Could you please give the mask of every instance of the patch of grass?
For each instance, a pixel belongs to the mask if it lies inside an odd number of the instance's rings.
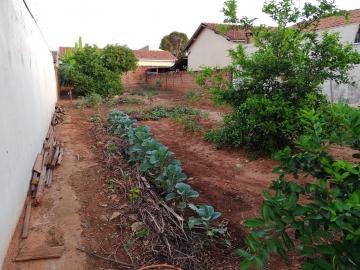
[[[116,144],[112,143],[108,145],[107,144],[106,151],[107,153],[112,154],[116,153],[118,150],[118,146]]]
[[[136,114],[141,118],[144,120],[159,120],[163,118],[179,118],[183,116],[184,115],[188,115],[197,116],[205,118],[207,117],[207,114],[195,108],[183,106],[175,106],[171,107],[161,106],[155,106],[153,107],[144,109],[126,110],[125,109],[125,113],[130,114],[128,115]]]
[[[123,101],[123,103],[128,104],[136,104],[141,105],[145,103],[142,99],[140,99],[133,97],[130,96],[126,97]]]
[[[94,93],[87,96],[81,97],[78,99],[77,106],[82,108],[86,107],[93,108],[91,107],[96,107],[102,104],[103,102],[103,98],[98,94],[97,94]]]
[[[155,106],[150,108],[145,109],[125,110],[125,113],[131,115],[135,115],[139,118],[145,120],[153,120],[157,121],[163,118],[170,118],[181,124],[185,130],[193,132],[200,132],[202,129],[199,121],[201,117],[202,118],[208,118],[208,113],[207,113],[195,108],[183,106],[175,106],[171,107],[159,106]]]
[[[128,199],[133,202],[136,201],[138,201],[141,197],[141,190],[138,188],[132,188],[128,193]]]
[[[184,115],[178,118],[175,118],[175,120],[181,124],[184,128],[186,131],[195,132],[193,133],[199,132],[203,129],[202,128],[200,124],[198,119],[194,116],[188,115]]]
[[[199,91],[194,90],[190,90],[186,92],[184,96],[186,101],[192,103],[199,101],[201,99],[202,95]]]
[[[89,122],[96,123],[96,124],[101,122],[101,116],[100,114],[96,114],[94,115],[89,118]]]

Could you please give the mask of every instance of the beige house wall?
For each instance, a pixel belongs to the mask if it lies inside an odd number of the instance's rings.
[[[202,69],[202,67],[223,68],[227,66],[231,63],[231,59],[229,55],[229,50],[236,47],[239,44],[228,40],[222,36],[209,29],[205,28],[200,34],[192,45],[188,51],[188,69],[194,71],[198,71]]]

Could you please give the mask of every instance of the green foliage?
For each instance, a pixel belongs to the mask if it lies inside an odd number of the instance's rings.
[[[108,145],[107,144],[106,151],[107,153],[112,154],[116,153],[118,150],[118,146],[116,144],[112,143]]]
[[[101,122],[101,116],[100,114],[96,114],[92,116],[89,118],[90,123],[91,122],[97,124]]]
[[[176,192],[172,192],[168,194],[167,195],[165,199],[167,200],[165,201],[170,201],[175,199],[180,198],[180,201],[177,206],[181,209],[185,209],[188,205],[190,199],[196,198],[200,195],[199,194],[197,191],[193,190],[191,186],[187,184],[180,182],[175,185]]]
[[[140,99],[133,97],[130,96],[126,97],[123,101],[123,103],[128,104],[135,104],[140,105],[144,104],[144,101],[141,99]]]
[[[176,118],[187,115],[196,116],[205,116],[201,111],[195,108],[190,107],[178,106],[174,106],[170,107],[158,105],[150,108],[137,110],[127,110],[126,112],[129,114],[136,114],[140,117],[145,120],[159,120],[163,118]]]
[[[264,26],[256,27],[249,26],[249,20],[243,20],[241,27],[248,28],[252,33],[252,42],[256,49],[252,54],[247,53],[245,46],[240,44],[236,49],[229,51],[233,61],[229,69],[233,75],[233,84],[218,85],[210,82],[208,87],[214,95],[216,100],[228,103],[233,106],[234,112],[226,118],[224,129],[209,137],[221,140],[232,146],[243,146],[269,152],[280,148],[285,144],[292,144],[294,138],[298,138],[302,131],[295,122],[301,109],[323,109],[318,105],[324,102],[321,91],[323,82],[330,79],[338,83],[352,84],[348,73],[355,65],[360,63],[360,54],[354,50],[352,44],[342,44],[337,33],[324,32],[321,36],[315,32],[319,19],[324,16],[329,16],[340,13],[331,0],[319,0],[317,6],[306,2],[303,9],[296,8],[292,0],[271,0],[264,4],[263,11],[271,17],[278,25],[274,28],[269,28]],[[258,109],[259,117],[255,116],[256,104],[261,106],[268,103],[271,107],[268,111],[272,115],[266,118]],[[234,21],[235,14],[232,1],[227,1],[225,11],[230,21]],[[213,76],[211,70],[205,68],[199,82],[206,84],[207,79]],[[300,23],[293,27],[288,27],[295,23]],[[275,108],[281,105],[285,108]]]
[[[237,0],[229,0],[225,1],[222,11],[226,18],[225,18],[224,22],[227,23],[231,23],[233,24],[238,23],[237,10]]]
[[[163,50],[171,52],[171,53],[179,59],[185,55],[185,48],[189,40],[186,34],[184,33],[174,31],[168,35],[164,36],[162,40],[159,48]]]
[[[133,202],[136,201],[140,200],[141,196],[141,190],[138,188],[132,188],[128,193],[128,199]]]
[[[345,143],[352,146],[354,148],[360,150],[360,110],[356,108],[350,107],[349,105],[342,103],[338,103],[336,104],[331,104],[326,111],[322,112],[322,116],[325,127],[324,128],[329,135],[330,133],[330,139],[335,142],[339,144]]]
[[[298,142],[299,151],[292,155],[289,147],[275,156],[281,162],[276,171],[281,174],[278,179],[272,182],[271,188],[273,192],[264,191],[264,200],[261,210],[261,216],[246,221],[245,225],[251,229],[251,234],[246,238],[247,250],[239,250],[238,254],[243,257],[241,268],[246,269],[253,267],[262,269],[273,253],[277,253],[286,258],[287,251],[294,250],[305,259],[302,269],[344,269],[354,270],[360,268],[360,258],[358,254],[360,247],[360,164],[341,160],[334,160],[327,152],[327,146],[329,142],[323,129],[325,125],[321,120],[320,115],[310,111],[302,111],[302,121],[305,126],[305,133]],[[312,180],[302,181],[295,181],[299,175],[310,175]]]
[[[120,81],[120,74],[136,67],[136,61],[135,57],[130,49],[117,45],[109,45],[102,50],[94,46],[85,45],[84,47],[80,46],[77,46],[73,53],[67,54],[62,58],[59,67],[59,76],[61,85],[72,85],[78,95],[98,94],[105,97],[119,94],[122,88]]]
[[[184,96],[186,100],[187,101],[192,103],[200,100],[201,96],[202,96],[200,92],[196,90],[190,90],[184,93],[186,94]]]
[[[107,45],[101,52],[101,59],[103,63],[104,66],[108,69],[114,72],[122,74],[131,70],[135,70],[137,66],[137,59],[133,53],[132,50],[125,46],[121,46],[117,44],[113,45]]]
[[[195,79],[197,84],[205,90],[212,94],[212,99],[215,104],[224,104],[225,102],[224,98],[224,94],[228,91],[231,86],[231,83],[227,77],[230,71],[229,69],[225,69],[221,70],[213,69],[210,67],[204,67],[200,72],[194,73]]]
[[[129,163],[138,165],[141,172],[146,175],[153,185],[163,193],[166,200],[175,200],[179,201],[178,206],[182,210],[188,206],[199,214],[199,217],[191,217],[189,220],[190,228],[205,229],[209,237],[213,237],[226,231],[225,227],[215,227],[210,224],[219,217],[220,213],[214,211],[212,206],[205,205],[199,206],[189,205],[189,200],[198,197],[199,194],[188,185],[183,182],[187,182],[187,176],[183,172],[180,161],[174,160],[174,154],[166,147],[153,138],[150,128],[146,126],[135,126],[136,122],[130,119],[127,114],[114,109],[109,115],[108,122],[110,126],[110,130],[116,135],[120,137],[126,138],[130,145],[127,152],[129,159]]]
[[[205,230],[207,235],[211,238],[219,236],[223,236],[226,232],[226,228],[222,227],[213,227],[211,223],[217,219],[221,216],[221,213],[215,211],[213,207],[209,205],[203,205],[205,204],[199,205],[189,204],[189,208],[193,210],[198,216],[199,217],[190,217],[188,220],[188,225],[190,229],[196,229]]]
[[[79,97],[77,104],[78,106],[83,108],[84,107],[90,107],[88,108],[96,107],[102,104],[103,103],[103,99],[99,94],[93,93],[87,96],[83,97]]]
[[[294,132],[300,129],[300,124],[296,115],[296,111],[291,107],[289,103],[280,98],[272,100],[265,97],[250,97],[245,102],[235,109],[233,113],[224,117],[224,126],[220,129],[211,131],[204,136],[206,140],[214,142],[219,146],[232,145],[237,147],[242,146],[247,150],[251,151],[255,151],[259,150],[270,153],[277,149],[281,148],[292,143]]]

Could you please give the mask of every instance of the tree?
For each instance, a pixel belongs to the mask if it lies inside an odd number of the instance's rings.
[[[352,83],[348,73],[356,64],[360,63],[360,56],[353,48],[351,44],[342,44],[339,39],[339,34],[325,32],[320,36],[315,32],[319,21],[322,17],[344,14],[334,6],[334,0],[320,0],[318,6],[306,2],[302,10],[295,7],[292,0],[272,0],[265,3],[263,10],[268,15],[277,23],[277,27],[251,26],[252,40],[256,50],[253,54],[246,53],[245,47],[240,44],[236,49],[230,51],[232,62],[230,69],[237,84],[230,84],[227,90],[220,89],[216,96],[222,96],[222,100],[233,106],[234,112],[226,117],[224,128],[214,133],[212,137],[215,141],[237,146],[243,146],[252,150],[264,150],[268,152],[272,152],[294,142],[301,132],[302,128],[298,119],[298,113],[302,108],[317,109],[327,104],[322,93],[322,85],[325,81],[330,79],[338,83]],[[257,114],[258,106],[263,106],[269,110],[267,114]],[[234,15],[231,11],[227,16],[232,20]],[[247,26],[250,21],[246,18]]]
[[[238,23],[237,10],[237,0],[228,0],[224,2],[224,6],[222,10],[222,11],[225,16],[224,24],[225,23],[230,23],[234,24]]]
[[[189,40],[186,34],[184,33],[174,31],[168,35],[164,36],[162,40],[159,48],[170,52],[179,59],[185,55],[185,48]]]
[[[124,46],[121,46],[116,44],[114,45],[108,45],[103,49],[101,53],[102,55],[102,60],[104,64],[104,66],[111,70],[115,72],[122,73],[126,72],[130,70],[135,70],[137,65],[137,60],[132,51],[132,50]]]
[[[123,73],[136,68],[136,63],[137,61],[132,51],[125,46],[113,45],[108,45],[103,49],[99,49],[96,45],[92,46],[86,45],[82,47],[80,39],[78,44],[75,48],[74,52],[65,55],[62,59],[59,67],[60,81],[61,84],[65,84],[72,85],[76,93],[80,95],[98,94],[105,97],[120,94],[121,88],[122,90],[120,75]]]

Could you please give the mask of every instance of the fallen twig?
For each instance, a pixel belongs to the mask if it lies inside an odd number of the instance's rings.
[[[181,268],[165,264],[156,264],[158,265],[154,265],[142,267],[137,270],[145,270],[158,268],[163,269],[169,269],[178,270],[182,270]]]
[[[95,252],[86,251],[86,250],[79,248],[76,249],[78,250],[90,256],[91,256],[107,261],[117,264],[123,267],[131,269],[135,269],[133,265],[117,260],[112,259],[104,257],[100,255],[99,255]]]

